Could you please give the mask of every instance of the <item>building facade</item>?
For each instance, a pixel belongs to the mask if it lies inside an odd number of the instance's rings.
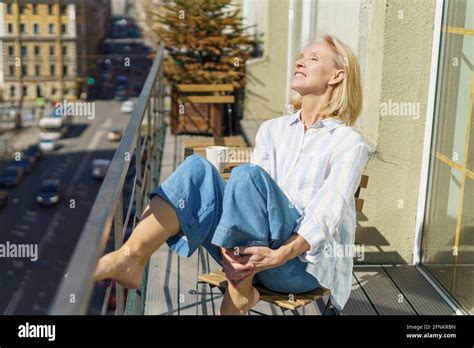
[[[237,0],[248,25],[262,34],[262,54],[247,62],[248,72],[256,77],[246,85],[245,119],[263,120],[287,114],[293,96],[289,87],[297,54],[308,40],[319,38],[326,33],[334,35],[350,46],[359,58],[363,83],[364,105],[363,113],[354,128],[364,137],[372,150],[365,172],[369,177],[369,185],[364,192],[364,213],[358,217],[356,242],[366,247],[363,264],[415,264],[438,285],[440,291],[470,313],[474,313],[474,142],[473,136],[474,60],[474,0],[425,0],[409,1],[387,0]]]
[[[3,97],[5,102],[14,103],[34,100],[39,97],[44,97],[49,100],[74,99],[81,93],[89,67],[97,59],[96,55],[100,54],[101,42],[107,33],[110,14],[110,0],[87,1],[83,0],[54,0],[36,1],[4,0],[0,5],[0,43],[1,63],[3,78]]]

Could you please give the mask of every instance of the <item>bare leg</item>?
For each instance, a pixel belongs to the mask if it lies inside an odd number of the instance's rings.
[[[258,291],[254,288],[252,283],[253,275],[243,279],[235,288],[229,281],[218,315],[245,315],[259,300],[259,295]]]
[[[128,240],[121,248],[102,257],[98,263],[95,274],[95,281],[106,279],[110,279],[115,280],[125,287],[130,288],[140,288],[143,273],[146,263],[155,250],[156,250],[170,237],[177,234],[180,229],[179,220],[173,207],[159,196],[155,196],[145,210],[138,224]]]

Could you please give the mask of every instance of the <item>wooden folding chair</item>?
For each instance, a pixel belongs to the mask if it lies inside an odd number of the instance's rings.
[[[274,305],[281,309],[283,314],[289,310],[295,315],[299,315],[298,309],[303,307],[327,295],[330,296],[330,290],[323,288],[318,288],[309,292],[301,294],[291,294],[277,293],[269,290],[263,287],[256,287],[260,294],[260,300]],[[212,289],[216,287],[224,294],[228,283],[223,272],[219,270],[217,271],[212,271],[209,273],[198,276],[198,283],[210,285],[212,295]],[[359,199],[360,189],[367,187],[369,177],[366,175],[362,175],[360,183],[355,195],[356,211],[361,213],[362,211],[364,200],[360,198]],[[331,304],[329,299],[322,314],[325,315]],[[253,310],[251,311],[258,314],[264,314],[257,311]]]

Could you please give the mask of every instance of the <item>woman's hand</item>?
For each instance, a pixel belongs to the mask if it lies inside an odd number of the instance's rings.
[[[244,279],[254,274],[254,267],[250,265],[246,265],[247,259],[242,257],[237,253],[233,250],[229,250],[224,248],[220,248],[222,256],[221,266],[222,266],[227,279],[231,282],[231,284],[235,287]]]
[[[238,252],[246,262],[245,267],[253,267],[255,273],[268,269],[275,268],[285,263],[286,261],[279,249],[274,250],[267,247],[254,246],[252,247],[238,247]]]

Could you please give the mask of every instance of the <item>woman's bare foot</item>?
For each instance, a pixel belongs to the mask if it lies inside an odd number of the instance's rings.
[[[107,279],[111,279],[116,281],[123,286],[130,289],[136,289],[140,287],[142,282],[142,278],[146,262],[144,262],[138,257],[132,255],[127,247],[123,246],[123,247],[101,257],[96,268],[94,277],[96,281]]]
[[[240,292],[234,288],[229,285],[227,290],[225,293],[218,315],[243,315],[247,314],[249,310],[259,302],[259,292],[253,287],[252,287],[249,295],[244,295]]]

